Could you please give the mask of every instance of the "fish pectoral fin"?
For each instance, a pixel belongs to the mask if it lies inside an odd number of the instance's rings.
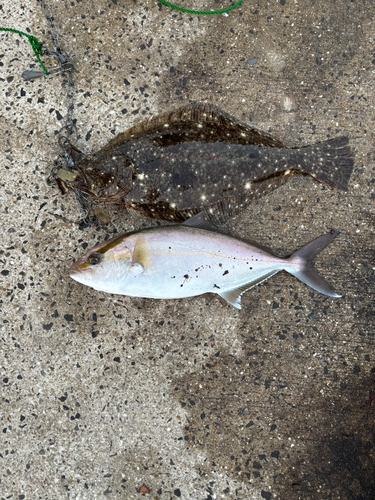
[[[152,264],[152,254],[148,247],[146,239],[144,235],[140,234],[137,240],[134,248],[132,262],[131,267],[131,271],[134,267],[134,271],[138,270],[137,274],[142,274],[138,271],[142,268],[142,273],[149,269]]]
[[[84,156],[84,154],[76,147],[71,144],[69,144],[69,148],[70,148],[69,154],[70,158],[74,164],[78,163]]]
[[[132,264],[129,271],[129,275],[133,276],[137,276],[144,273],[144,269],[143,265],[137,262],[133,264]]]
[[[210,224],[207,220],[205,214],[203,211],[199,213],[183,222],[182,225],[193,227],[206,230],[212,231],[216,231],[214,227],[210,225]]]
[[[273,271],[262,276],[257,278],[256,280],[250,282],[233,289],[228,290],[220,292],[221,291],[215,292],[219,295],[225,300],[236,308],[241,310],[241,297],[243,293],[268,279],[278,272],[280,271],[278,269],[277,271]]]

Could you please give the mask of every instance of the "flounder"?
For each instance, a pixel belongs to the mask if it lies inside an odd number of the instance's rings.
[[[332,242],[339,233],[334,231],[321,236],[294,253],[287,259],[279,258],[244,241],[212,230],[202,213],[178,225],[161,226],[125,234],[98,245],[88,252],[74,264],[70,271],[70,275],[74,280],[103,292],[139,297],[162,299],[175,299],[195,296],[207,293],[216,293],[236,308],[241,309],[241,294],[282,270],[286,271],[319,292],[333,298],[341,297],[334,290],[315,270],[312,262],[319,253]]]
[[[214,107],[206,105],[189,105],[143,122],[118,135],[99,151],[83,159],[78,151],[74,149],[73,156],[77,161],[72,171],[65,179],[60,173],[60,184],[82,192],[94,201],[116,204],[155,219],[180,222],[202,211],[212,220],[221,222],[231,216],[239,213],[253,201],[281,186],[295,173],[308,174],[327,186],[346,191],[353,168],[353,156],[346,136],[300,148],[288,148],[281,142],[255,129],[242,124]]]

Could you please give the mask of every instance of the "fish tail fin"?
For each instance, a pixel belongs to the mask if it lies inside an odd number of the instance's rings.
[[[322,278],[314,268],[313,261],[319,253],[323,250],[339,235],[339,231],[331,231],[331,232],[319,237],[303,247],[290,256],[288,260],[295,265],[294,269],[288,269],[289,272],[301,281],[317,291],[332,298],[338,298],[342,295],[337,294],[331,285]]]
[[[307,146],[301,149],[303,169],[319,181],[331,187],[346,191],[348,190],[349,181],[353,170],[354,164],[353,154],[349,145],[348,137],[341,137],[316,144],[311,146]],[[305,159],[309,157],[310,165]]]

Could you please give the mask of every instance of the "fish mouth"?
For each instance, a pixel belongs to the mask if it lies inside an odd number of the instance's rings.
[[[75,262],[69,270],[69,276],[73,279],[80,282],[88,276],[89,274],[87,271],[89,270],[89,266],[85,263]]]
[[[76,268],[72,268],[69,272],[69,276],[74,280],[82,284],[87,284],[87,281],[88,275],[85,276],[85,273],[81,270]]]

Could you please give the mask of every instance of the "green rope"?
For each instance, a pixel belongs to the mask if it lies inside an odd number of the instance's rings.
[[[185,9],[172,4],[165,0],[158,0],[162,3],[172,8],[173,9],[186,13],[200,15],[208,15],[223,14],[228,12],[234,9],[239,6],[242,2],[244,0],[239,0],[236,4],[231,7],[224,10],[216,11],[197,11]]]
[[[14,29],[0,28],[0,31],[10,32],[18,34],[27,37],[29,42],[30,43],[35,55],[39,62],[42,68],[46,75],[50,75],[49,74],[39,56],[43,56],[43,52],[42,48],[43,42],[39,42],[36,37],[33,36]]]

